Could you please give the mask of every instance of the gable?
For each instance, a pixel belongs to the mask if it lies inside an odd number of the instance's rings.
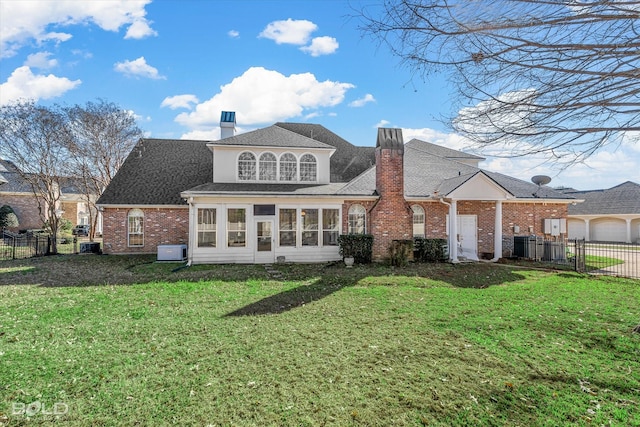
[[[456,188],[443,195],[453,199],[476,200],[505,200],[514,198],[514,196],[483,173],[477,173],[469,177],[464,177]]]

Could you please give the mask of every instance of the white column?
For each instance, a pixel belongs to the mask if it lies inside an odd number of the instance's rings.
[[[588,219],[584,219],[585,225],[585,241],[590,241],[590,220]]]
[[[449,240],[449,244],[450,258],[452,263],[458,263],[458,241],[457,218],[457,203],[456,199],[451,201],[449,218],[450,222],[449,230],[450,230]]]
[[[631,219],[626,219],[626,243],[632,243],[631,238]]]
[[[497,199],[495,209],[495,215],[494,238],[494,256],[492,260],[493,262],[497,262],[501,258],[502,254],[502,201]]]

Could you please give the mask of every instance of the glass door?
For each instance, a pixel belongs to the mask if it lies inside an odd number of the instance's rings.
[[[273,230],[274,224],[273,220],[258,220],[256,223],[256,255],[255,253],[256,262],[267,262],[271,263],[274,261],[273,242]]]

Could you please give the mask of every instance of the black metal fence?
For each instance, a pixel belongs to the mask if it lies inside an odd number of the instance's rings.
[[[640,244],[592,242],[576,239],[562,239],[548,240],[535,236],[515,236],[513,244],[513,255],[519,258],[564,265],[572,267],[575,271],[598,275],[609,275],[633,278],[640,278]]]
[[[20,259],[46,255],[52,252],[52,237],[47,234],[41,233],[13,233],[8,231],[4,231],[0,240],[0,260]],[[56,242],[57,244],[57,253],[62,254],[69,254],[78,253],[78,240],[75,238],[58,238]]]

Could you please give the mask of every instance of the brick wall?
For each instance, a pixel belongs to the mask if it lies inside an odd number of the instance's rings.
[[[371,232],[374,236],[373,259],[379,261],[389,258],[389,248],[393,240],[412,239],[413,217],[411,208],[404,198],[403,147],[397,148],[387,148],[378,146],[375,151],[376,161],[376,188],[381,198],[371,207],[370,216]]]
[[[568,210],[568,204],[558,203],[509,203],[505,202],[503,205],[503,255],[510,255],[513,248],[513,235],[525,236],[532,235],[543,236],[551,240],[552,236],[544,234],[544,219],[549,218],[567,218]],[[517,233],[514,233],[514,226],[518,226],[521,230]]]
[[[128,247],[128,237],[127,218],[131,209],[119,208],[106,208],[103,212],[103,253],[110,254],[157,253],[157,245],[170,244],[188,244],[189,219],[188,214],[188,208],[143,208],[144,218],[144,247]]]
[[[70,221],[73,226],[77,225],[78,211],[78,203],[75,201],[71,202],[61,202],[61,208],[63,211],[62,218]]]
[[[43,223],[40,217],[35,196],[26,194],[24,195],[0,194],[0,206],[8,205],[14,210],[19,222],[19,227],[11,231],[15,231],[27,229],[39,229],[43,228]]]

